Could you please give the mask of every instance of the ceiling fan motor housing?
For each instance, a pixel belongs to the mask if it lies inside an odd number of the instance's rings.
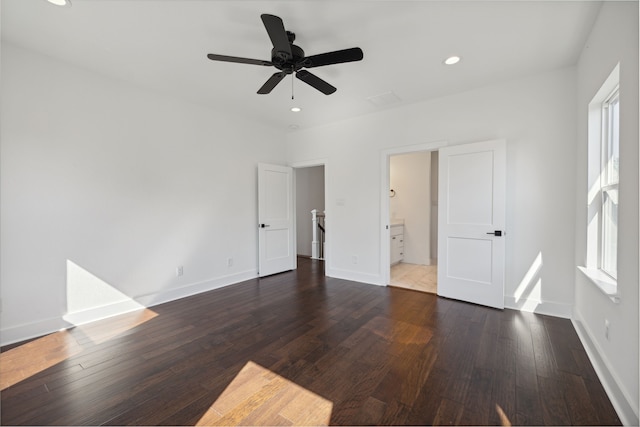
[[[296,45],[292,44],[290,45],[292,56],[290,59],[287,54],[289,53],[277,51],[274,47],[271,51],[272,62],[275,67],[290,74],[304,67],[303,61],[305,57],[303,49]]]

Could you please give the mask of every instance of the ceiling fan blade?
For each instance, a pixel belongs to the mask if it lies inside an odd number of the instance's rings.
[[[209,60],[228,62],[249,64],[256,65],[272,66],[273,64],[269,61],[253,59],[245,58],[230,56],[214,54],[208,54],[207,56]]]
[[[359,47],[330,52],[306,57],[303,61],[304,67],[309,68],[334,64],[358,61],[363,60],[363,52]]]
[[[273,74],[263,85],[257,92],[259,94],[269,94],[275,87],[287,74],[286,72],[279,72]]]
[[[262,14],[261,18],[275,50],[280,57],[285,60],[292,58],[292,54],[289,41],[282,19],[274,15],[266,14]]]
[[[304,70],[300,70],[296,73],[296,77],[306,83],[325,94],[325,95],[329,95],[335,92],[337,89],[325,81],[311,73],[303,69]]]

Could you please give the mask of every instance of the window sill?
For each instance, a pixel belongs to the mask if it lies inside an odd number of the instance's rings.
[[[601,271],[597,269],[578,266],[577,268],[602,292],[613,302],[617,304],[621,301],[617,290],[617,281]]]

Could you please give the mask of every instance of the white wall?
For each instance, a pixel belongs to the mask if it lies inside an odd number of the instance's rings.
[[[404,257],[403,262],[408,263],[426,265],[430,265],[430,234],[431,198],[430,194],[431,152],[418,152],[406,154],[390,156],[390,188],[395,191],[395,196],[390,199],[390,218],[399,218],[404,220]]]
[[[257,269],[257,162],[285,163],[285,149],[281,132],[211,110],[141,90],[3,43],[2,47],[1,152],[1,247],[2,343],[13,341],[55,330],[67,324],[61,319],[67,310],[67,260],[127,296],[148,305],[254,277]],[[176,277],[176,266],[184,266],[184,276]],[[227,267],[227,258],[233,258],[233,266]],[[122,307],[113,306],[110,314]]]
[[[296,218],[297,240],[297,255],[311,256],[312,229],[311,210],[316,209],[320,212],[323,212],[325,207],[324,190],[324,166],[313,166],[315,167],[295,168],[296,190]]]
[[[586,254],[587,202],[587,106],[616,64],[620,61],[620,102],[621,110],[620,127],[620,183],[618,273],[619,304],[615,304],[580,273],[576,274],[574,316],[577,327],[591,351],[592,360],[601,373],[601,378],[612,395],[616,407],[626,424],[638,425],[639,330],[638,269],[639,258],[638,245],[638,118],[639,114],[638,103],[638,2],[605,2],[578,62],[578,84],[577,101],[578,121],[577,156],[576,245],[575,265],[585,265]],[[604,337],[604,319],[610,322],[609,340]]]
[[[507,217],[506,302],[508,306],[521,307],[525,304],[532,309],[569,317],[573,301],[574,263],[575,181],[565,178],[575,173],[575,131],[576,127],[575,90],[575,68],[568,68],[494,86],[355,118],[327,126],[291,132],[288,139],[288,158],[290,162],[301,162],[321,158],[327,158],[327,214],[331,221],[332,231],[328,250],[327,275],[384,285],[384,275],[381,269],[381,244],[383,229],[381,222],[382,151],[397,147],[443,141],[453,144],[503,138],[507,140]],[[540,279],[540,297],[535,297],[536,292],[526,293],[516,303],[515,292],[540,254],[543,264],[533,285]]]

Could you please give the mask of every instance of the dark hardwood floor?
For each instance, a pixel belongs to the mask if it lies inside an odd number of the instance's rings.
[[[1,422],[5,425],[192,425],[200,423],[301,424],[305,418],[294,418],[293,409],[311,418],[312,395],[330,402],[326,421],[336,425],[433,425],[454,424],[477,425],[617,425],[621,424],[569,320],[509,310],[500,311],[398,288],[380,287],[323,277],[321,262],[300,259],[297,271],[249,281],[154,307],[143,312],[124,315],[2,349],[0,372],[5,377],[1,399]],[[277,419],[251,411],[257,408],[277,407]],[[296,407],[291,396],[306,395]],[[294,385],[283,398],[286,384]]]

